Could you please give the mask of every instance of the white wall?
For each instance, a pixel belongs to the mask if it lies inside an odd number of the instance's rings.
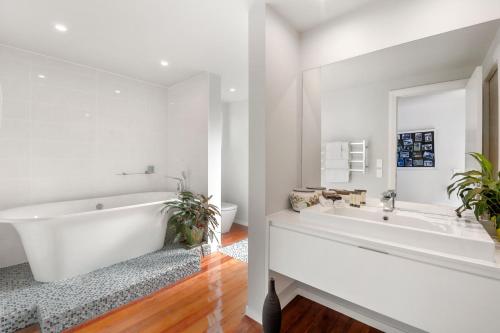
[[[190,190],[200,193],[208,194],[208,152],[207,148],[210,90],[209,73],[202,73],[168,88],[169,100],[168,111],[169,121],[166,127],[169,158],[168,173],[170,176],[179,177],[182,172],[186,172],[188,178],[187,185]]]
[[[292,189],[301,185],[301,138],[302,126],[301,117],[302,91],[300,67],[300,37],[293,27],[270,7],[268,6],[266,16],[266,215],[290,208],[288,196]],[[277,290],[284,288],[291,283],[291,279],[271,273],[276,282]],[[264,239],[268,242],[268,237],[264,233]]]
[[[496,0],[480,0],[468,1],[446,0],[427,0],[411,1],[388,0],[379,2],[375,2],[370,6],[346,15],[306,32],[302,35],[301,58],[302,68],[307,69],[323,65],[392,46],[495,19],[500,18],[500,2]]]
[[[165,129],[167,133],[167,144],[168,158],[167,175],[179,178],[184,171],[187,176],[187,188],[191,191],[205,195],[212,196],[211,203],[219,207],[221,203],[221,165],[222,143],[222,116],[221,85],[220,78],[216,75],[205,72],[188,79],[168,88],[168,123]],[[220,238],[220,226],[216,234]],[[215,240],[212,244],[215,248],[217,243]]]
[[[167,170],[167,90],[162,87],[12,48],[0,46],[0,82],[3,88],[3,118],[0,124],[0,209],[37,203],[163,189],[166,185],[162,176]],[[0,224],[0,267],[25,261],[25,256],[16,233],[8,226]],[[116,176],[122,172],[144,172],[147,165],[155,165],[157,174],[131,177]],[[46,75],[44,79],[38,78],[40,74]],[[121,90],[117,95],[114,90]]]
[[[158,174],[165,173],[167,162],[166,152],[167,92],[165,88],[89,68],[11,48],[0,46],[0,78],[3,87],[4,103],[3,119],[0,125],[0,182],[0,209],[27,204],[100,195],[114,194],[155,189],[162,185],[159,176],[120,177],[115,174],[122,172],[142,172],[149,163],[156,166]],[[45,75],[44,80],[37,77],[41,74]],[[114,90],[121,90],[117,95]]]
[[[208,157],[207,184],[208,194],[211,198],[210,203],[220,208],[221,207],[222,191],[222,141],[223,122],[222,113],[221,86],[221,77],[212,73],[208,73],[209,94],[208,107],[208,132],[207,145]],[[217,216],[218,225],[214,231],[216,239],[210,239],[212,252],[216,252],[221,242],[221,216]],[[185,129],[189,130],[189,127]]]
[[[466,101],[465,90],[461,89],[429,95],[401,98],[398,102],[398,131],[431,129],[435,129],[435,168],[397,168],[397,194],[399,200],[434,204],[455,205],[458,201],[454,195],[449,200],[445,188],[451,183],[450,179],[454,172],[463,171],[465,167],[466,140],[465,123],[465,111]]]
[[[249,177],[249,261],[247,314],[257,321],[261,321],[262,305],[267,289],[268,273],[266,263],[267,232],[265,215],[289,207],[288,194],[292,188],[298,185],[300,176],[299,159],[300,145],[299,80],[299,34],[261,0],[252,0],[250,4],[249,28],[250,34],[250,52],[249,56],[250,68],[249,113],[250,160]]]
[[[248,240],[248,298],[246,310],[246,314],[256,321],[261,321],[262,305],[266,294],[268,273],[266,266],[267,229],[265,224],[266,214],[266,114],[266,9],[265,0],[249,0],[249,7],[249,217]]]
[[[300,176],[300,153],[301,141],[300,132],[301,125],[299,109],[299,99],[302,94],[299,82],[300,78],[299,69],[300,62],[299,57],[300,43],[298,34],[283,18],[268,6],[266,26],[266,149],[266,188],[267,194],[266,209],[267,215],[289,207],[288,195],[293,188],[299,186]]]
[[[233,203],[238,205],[238,209],[235,222],[245,225],[248,224],[248,170],[249,163],[248,138],[249,133],[248,106],[248,101],[240,101],[238,102],[226,103],[223,113],[223,131],[222,154],[222,201]]]

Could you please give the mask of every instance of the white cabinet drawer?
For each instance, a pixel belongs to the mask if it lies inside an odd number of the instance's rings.
[[[290,277],[296,280],[384,315],[429,332],[495,332],[497,326],[492,318],[492,307],[500,297],[500,281],[415,261],[307,234],[270,225],[270,269]]]

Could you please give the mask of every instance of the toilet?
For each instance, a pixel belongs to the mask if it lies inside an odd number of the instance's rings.
[[[221,205],[221,233],[225,233],[229,232],[234,221],[236,215],[237,209],[237,205],[232,203],[222,202]]]

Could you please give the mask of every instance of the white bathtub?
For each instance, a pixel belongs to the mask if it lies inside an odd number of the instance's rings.
[[[59,202],[15,208],[0,212],[0,223],[11,223],[19,234],[35,279],[42,282],[47,282],[65,279],[85,273],[158,250],[163,247],[167,225],[166,219],[160,212],[163,202],[176,198],[174,192],[149,192],[73,201]],[[100,210],[95,209],[100,203],[104,207]]]

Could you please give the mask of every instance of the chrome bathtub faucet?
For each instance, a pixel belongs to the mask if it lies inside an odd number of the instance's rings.
[[[186,189],[186,178],[184,172],[182,173],[182,177],[178,177],[166,176],[166,178],[175,180],[176,182],[177,180],[177,192],[180,193],[185,191]]]
[[[383,192],[380,199],[383,204],[383,211],[390,212],[394,211],[395,207],[396,190],[388,190],[384,192]]]

